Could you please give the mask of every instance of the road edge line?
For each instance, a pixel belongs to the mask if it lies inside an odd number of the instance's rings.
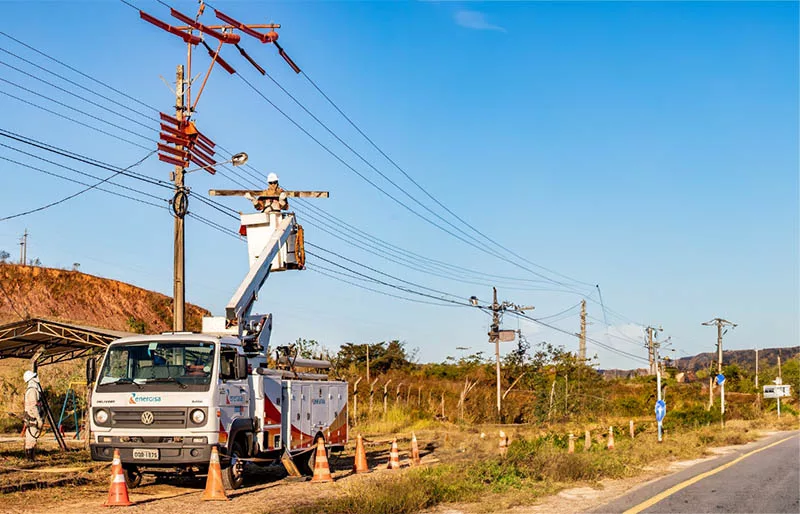
[[[793,435],[780,440],[765,446],[751,451],[733,460],[718,467],[690,478],[662,492],[627,510],[622,514],[637,514],[661,501],[675,493],[703,479],[713,475],[730,467],[748,457],[799,436],[795,433]]]

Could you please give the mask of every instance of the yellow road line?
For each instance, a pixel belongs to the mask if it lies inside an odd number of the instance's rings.
[[[729,462],[711,470],[695,476],[668,489],[633,507],[625,511],[624,514],[637,514],[663,500],[673,494],[703,479],[713,475],[730,467],[750,456],[782,443],[798,436],[796,434],[747,453]]]

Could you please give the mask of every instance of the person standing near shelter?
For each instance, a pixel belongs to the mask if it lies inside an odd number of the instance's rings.
[[[25,437],[25,455],[26,459],[33,461],[34,457],[36,443],[41,433],[43,426],[43,419],[41,409],[41,388],[38,376],[36,372],[28,370],[24,373],[23,378],[26,384],[26,389],[24,399],[24,419],[26,424]]]

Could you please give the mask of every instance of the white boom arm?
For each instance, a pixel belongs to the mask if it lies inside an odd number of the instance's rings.
[[[295,229],[295,222],[293,214],[282,215],[261,213],[253,215],[242,215],[243,225],[247,228],[248,245],[250,249],[250,270],[231,299],[226,307],[226,317],[229,321],[237,320],[241,330],[249,315],[259,291],[269,274],[274,261]],[[266,223],[254,223],[247,219],[256,216],[265,218]],[[260,244],[268,234],[267,242],[259,249],[253,245]]]

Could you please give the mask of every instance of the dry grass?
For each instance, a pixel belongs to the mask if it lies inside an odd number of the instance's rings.
[[[435,467],[411,469],[399,475],[377,475],[350,485],[339,495],[297,508],[296,514],[323,512],[331,514],[411,514],[444,503],[470,503],[470,510],[480,512],[530,503],[537,498],[577,484],[596,486],[600,480],[629,477],[642,473],[647,467],[659,466],[675,460],[695,459],[707,455],[709,447],[743,444],[757,439],[761,433],[760,429],[797,429],[798,419],[787,415],[783,419],[736,420],[726,423],[724,428],[717,424],[693,428],[676,428],[665,434],[663,443],[658,444],[655,430],[648,425],[641,425],[633,439],[628,435],[627,423],[616,420],[615,450],[606,450],[607,429],[592,432],[596,438],[590,450],[584,451],[582,435],[576,442],[576,453],[567,453],[568,429],[578,433],[577,427],[560,427],[548,432],[528,426],[502,427],[512,440],[506,458],[497,457],[497,426],[459,428],[453,426],[425,431],[417,436],[436,448],[436,456],[444,463]],[[481,428],[488,435],[480,438]]]

